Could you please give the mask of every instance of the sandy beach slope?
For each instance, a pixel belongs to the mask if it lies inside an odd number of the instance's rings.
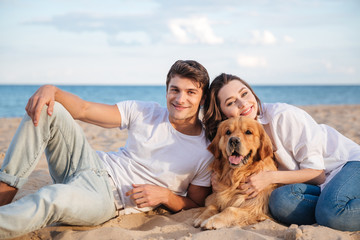
[[[194,209],[180,212],[176,214],[170,214],[160,209],[158,212],[121,216],[96,227],[56,226],[49,226],[16,239],[128,239],[181,239],[185,240],[192,239],[200,240],[219,239],[322,239],[360,239],[360,232],[343,232],[316,225],[296,226],[298,225],[285,226],[269,220],[250,226],[208,231],[203,231],[192,226],[193,217],[200,209]],[[348,105],[320,106],[305,106],[301,107],[314,117],[317,122],[327,124],[335,128],[340,132],[360,145],[360,105]],[[104,129],[91,125],[79,122],[83,128],[91,145],[97,150],[114,151],[125,144],[127,133],[118,129]],[[43,186],[51,183],[47,168],[46,161],[44,155],[35,170],[31,175],[28,182],[16,195],[15,200],[33,192]],[[20,118],[1,118],[0,123],[0,164],[2,162],[13,135],[21,120]]]

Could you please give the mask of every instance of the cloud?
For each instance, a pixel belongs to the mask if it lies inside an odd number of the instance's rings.
[[[250,44],[255,45],[273,45],[277,43],[278,41],[278,40],[273,33],[267,30],[261,31],[257,30],[253,30],[251,31],[252,39],[250,40]],[[282,39],[282,42],[285,43],[292,43],[295,41],[291,36],[285,35],[284,35]]]
[[[138,44],[143,45],[147,45],[151,43],[151,39],[147,33],[145,32],[138,31],[136,32],[121,32],[117,34],[110,36],[109,36],[108,40],[109,44],[113,46],[125,44],[130,45],[134,45]]]
[[[244,55],[239,55],[237,59],[237,61],[238,65],[242,67],[250,68],[263,67],[261,68],[267,67],[267,60],[263,57],[254,56]]]
[[[61,31],[78,33],[87,32],[100,32],[104,33],[109,37],[108,42],[113,45],[128,44],[146,44],[152,41],[156,41],[162,37],[160,33],[167,29],[165,24],[162,24],[156,21],[148,21],[152,17],[148,15],[139,16],[137,15],[132,16],[126,15],[104,15],[92,13],[68,13],[61,15],[57,15],[50,18],[38,19],[23,22],[27,25],[45,25],[53,27]]]
[[[325,67],[328,71],[330,73],[334,73],[332,74],[338,73],[342,74],[351,75],[355,73],[356,72],[355,68],[354,68],[350,66],[344,66],[338,65],[334,66],[332,62],[327,61],[323,61],[324,68]]]
[[[166,36],[170,32],[174,37],[176,42],[182,44],[193,44],[200,43],[213,45],[214,44],[220,44],[224,42],[222,38],[215,35],[208,18],[204,17],[181,18],[168,20],[166,16],[155,18],[151,15],[105,15],[93,13],[75,12],[54,16],[50,18],[34,19],[23,23],[27,25],[42,25],[51,26],[61,31],[78,33],[87,32],[101,32],[108,35],[108,42],[112,45],[130,44],[132,45],[137,44],[141,45],[153,42],[158,42]]]
[[[176,39],[177,42],[183,44],[203,43],[208,44],[220,44],[224,42],[224,41],[221,37],[217,37],[214,33],[211,27],[209,20],[205,17],[193,17],[189,18],[173,19],[169,21],[168,26],[170,30]]]
[[[267,30],[265,30],[262,32],[261,32],[258,30],[251,30],[252,38],[250,41],[251,44],[259,45],[257,44],[264,45],[272,45],[276,43],[277,41],[277,40],[274,35],[274,34]]]
[[[291,37],[287,35],[286,34],[283,38],[284,42],[289,43],[293,43],[295,40]]]
[[[109,34],[113,34],[122,31],[133,31],[134,29],[138,30],[147,27],[146,21],[143,19],[139,19],[139,16],[135,17],[118,15],[105,15],[90,13],[66,13],[68,14],[57,15],[47,19],[41,19],[26,21],[25,24],[38,25],[49,25],[54,27],[59,30],[71,32],[87,32],[97,31],[104,32]],[[139,21],[135,21],[136,17]]]

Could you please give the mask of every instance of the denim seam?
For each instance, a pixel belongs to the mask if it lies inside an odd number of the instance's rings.
[[[67,152],[66,157],[70,158],[71,159],[70,164],[70,169],[72,173],[73,174],[71,174],[66,177],[70,177],[74,175],[76,171],[76,169],[74,167],[73,162],[71,158],[70,149],[69,145],[70,145],[66,140],[65,135],[62,130],[62,129],[54,125],[53,128],[54,131],[59,131],[59,134],[60,132],[62,138],[63,138],[65,145],[67,149]],[[65,181],[65,178],[62,180]]]
[[[312,203],[317,203],[317,201],[312,201],[314,200],[306,199],[305,197],[301,197],[305,194],[300,195],[295,193],[297,192],[294,190],[294,186],[296,186],[294,185],[292,186],[291,187],[291,191],[292,189],[291,193],[294,197],[300,200]]]
[[[44,149],[44,145],[45,145],[49,138],[49,136],[46,136],[46,137],[42,139],[42,143],[40,147],[37,151],[33,157],[31,162],[29,163],[28,167],[24,169],[21,173],[19,173],[18,177],[21,178],[23,177],[26,172],[28,172],[29,168],[31,168],[33,165],[35,161],[35,159],[37,159],[40,154],[41,151],[42,153],[41,149]],[[18,179],[17,181],[19,181]]]
[[[343,182],[335,193],[334,196],[335,194],[335,199],[337,203],[339,202],[338,197],[341,194],[339,194],[344,185],[346,185],[345,181],[344,184]],[[347,205],[346,203],[343,207],[338,206],[340,205],[338,204],[336,204],[336,208],[341,211],[345,211],[344,210]],[[355,170],[351,176],[350,175],[348,179],[352,178],[356,174]]]

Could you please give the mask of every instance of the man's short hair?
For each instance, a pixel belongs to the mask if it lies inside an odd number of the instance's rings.
[[[167,75],[166,86],[167,90],[171,79],[177,75],[184,78],[188,78],[192,80],[196,83],[197,83],[200,88],[202,88],[203,96],[206,94],[209,87],[209,76],[207,71],[205,67],[199,63],[193,60],[177,60],[171,67]]]

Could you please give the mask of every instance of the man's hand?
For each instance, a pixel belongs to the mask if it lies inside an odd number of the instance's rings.
[[[33,121],[34,125],[37,127],[40,116],[42,109],[43,108],[45,104],[49,107],[48,108],[47,112],[50,117],[53,113],[53,109],[55,102],[56,87],[49,85],[44,85],[37,90],[28,101],[28,102],[25,109],[27,113]]]
[[[127,192],[125,196],[130,196],[131,199],[136,203],[138,208],[149,207],[155,207],[162,204],[172,211],[177,212],[183,209],[188,209],[203,206],[206,198],[209,194],[211,190],[210,187],[206,187],[198,186],[190,184],[187,193],[187,197],[177,195],[170,190],[166,188],[158,186],[147,184],[133,184],[133,189]]]
[[[153,207],[157,206],[161,204],[165,204],[168,202],[169,196],[172,193],[166,188],[148,184],[133,184],[133,189],[127,192],[125,196],[130,196],[130,198],[138,205],[136,206],[140,208],[147,207]]]

